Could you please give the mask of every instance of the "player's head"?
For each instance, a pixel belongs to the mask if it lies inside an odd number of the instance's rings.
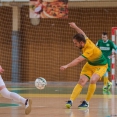
[[[74,45],[80,49],[82,49],[84,46],[86,42],[86,40],[84,36],[85,35],[83,35],[79,33],[77,33],[77,34],[73,36],[73,41]]]
[[[108,39],[107,33],[105,32],[103,32],[102,35],[102,39],[103,41],[107,41]]]

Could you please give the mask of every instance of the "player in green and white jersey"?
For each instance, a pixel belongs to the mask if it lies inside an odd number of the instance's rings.
[[[103,90],[106,91],[107,91],[111,88],[112,84],[108,79],[108,72],[110,72],[111,68],[111,62],[110,58],[114,55],[112,55],[112,50],[113,48],[116,52],[117,50],[117,46],[110,40],[109,40],[106,32],[103,32],[102,35],[102,39],[98,40],[98,42],[96,44],[101,50],[104,55],[106,58],[108,63],[108,67],[107,71],[104,76],[104,83]]]

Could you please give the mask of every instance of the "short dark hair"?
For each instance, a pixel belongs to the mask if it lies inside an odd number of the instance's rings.
[[[108,35],[107,32],[103,32],[102,34],[104,35]]]
[[[85,43],[86,43],[86,40],[83,34],[78,33],[74,35],[73,38],[74,40],[75,38],[78,42],[82,42],[81,41]]]

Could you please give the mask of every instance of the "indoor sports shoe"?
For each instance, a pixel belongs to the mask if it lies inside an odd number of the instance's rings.
[[[107,91],[108,90],[107,86],[103,86],[103,91]]]
[[[89,104],[85,101],[83,101],[81,105],[78,106],[78,108],[85,108],[89,107]]]
[[[111,95],[111,92],[107,90],[108,91],[103,91],[103,95]]]
[[[65,106],[66,106],[66,108],[70,109],[70,108],[72,105],[72,101],[70,100],[68,100]]]
[[[112,85],[112,84],[113,83],[109,82],[108,81],[107,88],[109,91],[110,89]]]
[[[31,99],[27,99],[25,103],[25,114],[27,115],[31,112],[32,100]]]

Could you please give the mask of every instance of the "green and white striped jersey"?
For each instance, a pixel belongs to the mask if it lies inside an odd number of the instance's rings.
[[[98,46],[106,58],[107,58],[112,54],[112,50],[113,48],[116,52],[117,50],[117,46],[110,40],[108,40],[105,42],[101,39],[97,41],[99,42],[96,43],[96,46]]]

